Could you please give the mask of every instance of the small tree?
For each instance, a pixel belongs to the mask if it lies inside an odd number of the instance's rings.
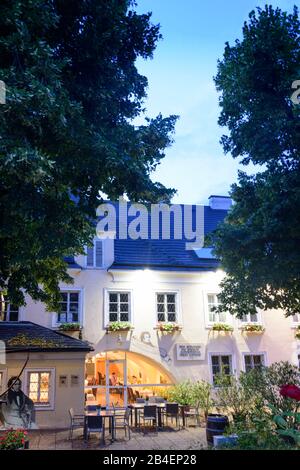
[[[236,378],[234,376],[230,377],[230,382],[228,379],[228,375],[220,374],[216,379],[216,384],[218,387],[216,400],[217,404],[217,408],[225,409],[231,413],[235,421],[244,421],[252,407],[253,399],[252,391],[251,387],[248,387],[246,382],[240,381]]]
[[[193,386],[192,381],[188,380],[177,384],[170,390],[169,395],[169,399],[172,401],[176,402],[181,405],[188,406],[193,404]]]
[[[213,406],[213,401],[211,397],[212,388],[211,384],[203,380],[201,380],[192,385],[192,404],[196,406],[196,408],[201,409],[206,419],[209,412]]]

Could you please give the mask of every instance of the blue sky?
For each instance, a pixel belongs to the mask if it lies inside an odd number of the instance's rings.
[[[153,117],[160,112],[165,116],[172,114],[179,114],[180,118],[176,126],[175,143],[166,151],[166,157],[151,178],[179,191],[172,202],[189,204],[196,203],[207,203],[207,199],[210,194],[227,195],[231,184],[236,181],[238,167],[252,173],[256,169],[243,167],[229,155],[224,155],[219,139],[225,129],[219,127],[217,121],[220,110],[218,103],[218,96],[212,79],[216,72],[218,58],[222,58],[225,41],[233,43],[236,38],[241,37],[242,26],[250,11],[259,6],[263,7],[267,1],[251,0],[138,0],[137,12],[141,13],[152,11],[152,22],[160,23],[163,39],[158,44],[152,60],[137,62],[139,72],[147,77],[149,82],[148,95],[146,102],[147,115]],[[278,6],[284,10],[291,12],[296,0],[278,0],[271,3],[274,7]]]

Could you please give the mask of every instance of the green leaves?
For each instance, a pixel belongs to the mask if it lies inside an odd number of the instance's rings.
[[[224,151],[241,160],[244,165],[251,163],[264,166],[262,171],[253,176],[239,172],[238,183],[232,186],[231,195],[235,203],[227,219],[212,236],[210,241],[215,247],[215,252],[228,275],[222,283],[222,292],[220,296],[220,309],[227,310],[239,317],[248,313],[254,313],[259,309],[284,309],[288,316],[299,311],[300,303],[300,209],[300,106],[294,105],[290,99],[292,82],[300,76],[300,24],[297,8],[291,15],[268,6],[249,15],[249,20],[244,26],[242,39],[231,46],[227,43],[222,61],[218,65],[218,72],[215,80],[217,88],[221,93],[220,104],[222,109],[219,121],[220,125],[228,127],[229,134],[222,137]]]
[[[164,151],[172,142],[172,136],[177,116],[149,118],[143,126],[134,126],[132,120],[142,113],[143,99],[146,95],[147,79],[139,74],[135,62],[138,57],[151,58],[160,35],[159,26],[151,23],[151,14],[139,15],[134,10],[134,3],[129,0],[93,0],[89,1],[73,0],[66,2],[62,0],[2,0],[1,5],[0,30],[0,78],[6,83],[7,101],[0,109],[0,244],[0,289],[6,289],[9,300],[15,303],[24,303],[24,293],[30,294],[33,298],[47,303],[50,310],[57,307],[59,282],[70,282],[63,257],[81,253],[93,235],[94,229],[90,222],[99,203],[99,190],[114,200],[123,195],[135,200],[146,202],[169,201],[175,191],[151,180],[151,174],[164,156]]]

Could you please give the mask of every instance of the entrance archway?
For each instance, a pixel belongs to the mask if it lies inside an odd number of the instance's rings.
[[[160,396],[165,397],[167,392],[168,387],[173,385],[174,381],[170,375],[162,366],[151,359],[136,353],[128,351],[107,351],[109,352],[98,353],[93,357],[86,360],[85,396],[87,404],[97,404],[103,406],[127,406],[127,404],[134,402],[138,398],[143,398],[147,399],[153,396]]]

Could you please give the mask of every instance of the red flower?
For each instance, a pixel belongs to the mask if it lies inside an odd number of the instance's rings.
[[[280,391],[280,395],[287,398],[295,399],[296,401],[300,401],[300,389],[298,386],[290,384],[291,385],[285,385],[281,386]]]

